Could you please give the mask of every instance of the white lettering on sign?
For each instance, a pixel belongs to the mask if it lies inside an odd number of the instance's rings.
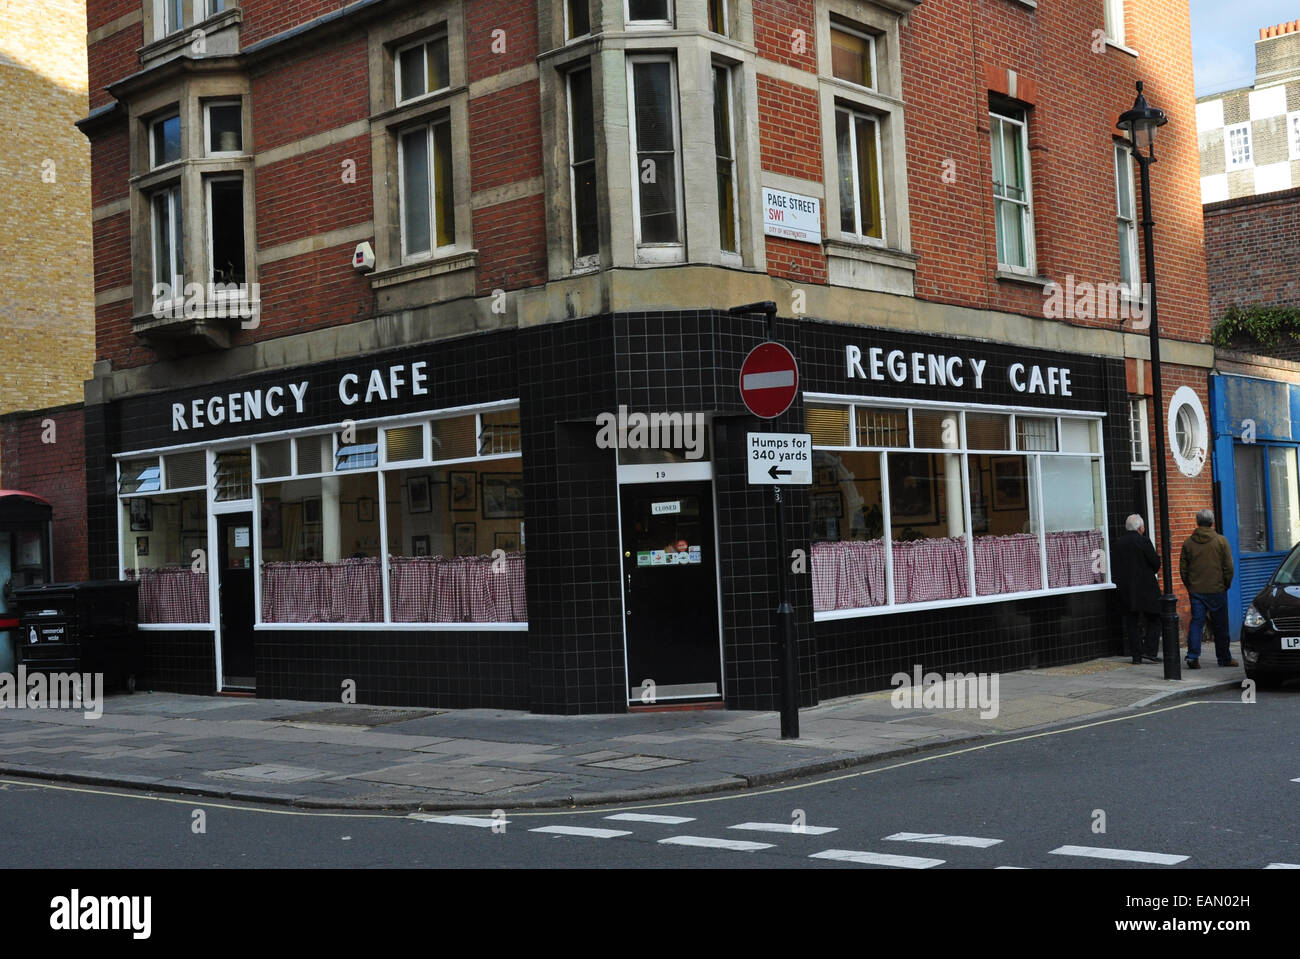
[[[651,515],[679,514],[681,511],[681,505],[680,501],[671,501],[667,502],[651,503]]]
[[[763,222],[765,234],[803,242],[820,244],[822,240],[821,223],[821,201],[817,198],[790,193],[765,187],[763,191]]]
[[[966,387],[968,370],[975,390],[982,390],[987,359],[915,351],[910,353],[898,349],[887,351],[880,347],[869,347],[864,357],[863,348],[849,344],[845,351],[845,372],[847,378],[916,385]],[[1008,381],[1015,392],[1072,397],[1070,368],[1016,363],[1008,368]]]
[[[299,415],[304,413],[309,380],[264,388],[219,394],[193,400],[189,403],[173,403],[171,409],[171,429],[176,432],[226,424],[255,423],[267,418],[278,418],[290,411],[285,401],[290,399],[292,413]],[[408,364],[395,364],[386,368],[374,368],[365,375],[365,389],[361,390],[362,376],[356,373],[343,373],[338,382],[337,395],[344,406],[392,401],[407,397],[429,395],[427,361],[418,361]]]
[[[188,403],[173,403],[171,407],[171,427],[174,432],[226,424],[254,423],[267,418],[277,418],[285,414],[284,397],[287,388],[277,385],[265,389],[245,390],[196,399]],[[294,413],[303,414],[308,381],[288,384],[288,391],[293,398]]]
[[[812,437],[808,434],[748,433],[748,476],[750,484],[767,485],[810,485],[812,480]]]

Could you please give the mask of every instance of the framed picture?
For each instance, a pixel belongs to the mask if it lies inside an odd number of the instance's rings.
[[[454,535],[454,555],[459,556],[472,556],[477,554],[477,541],[476,524],[472,522],[455,523],[453,527]]]
[[[303,500],[303,522],[307,525],[319,525],[322,520],[322,510],[321,499],[318,497],[314,497]]]
[[[508,553],[519,552],[521,546],[519,534],[504,532],[498,532],[494,534],[494,549],[501,549]]]
[[[987,482],[984,470],[976,468],[971,471],[969,478],[972,530],[977,533],[987,533],[989,529],[987,494]]]
[[[136,497],[129,500],[130,530],[148,532],[152,531],[152,500],[144,497]]]
[[[322,534],[320,530],[310,530],[304,529],[299,532],[299,554],[302,561],[311,562],[320,562],[323,556],[322,539]]]
[[[935,460],[931,453],[896,453],[891,451],[888,455],[888,467],[890,487],[891,519],[894,528],[900,528],[905,525],[928,525],[938,522]]]
[[[411,555],[415,557],[426,557],[430,556],[430,537],[427,535],[417,535],[412,537],[412,551]]]
[[[470,471],[449,471],[449,502],[451,510],[472,510],[477,509],[477,473]]]
[[[1027,506],[1027,488],[1025,472],[1026,461],[1020,457],[998,457],[990,459],[991,475],[992,509],[998,511],[1025,510]]]
[[[149,537],[145,536],[136,537],[136,557],[144,557],[149,555]]]
[[[841,493],[837,492],[817,493],[811,496],[812,518],[815,524],[825,520],[843,518],[843,501]]]
[[[267,496],[261,503],[261,549],[266,550],[278,550],[285,545],[285,534],[279,511],[279,496]]]
[[[357,501],[357,516],[358,522],[365,523],[369,523],[374,522],[375,516],[375,502],[373,498],[366,496],[362,496]]]
[[[834,467],[828,466],[820,466],[815,468],[814,475],[814,486],[818,488],[829,488],[835,486],[835,471]]]
[[[524,514],[522,475],[502,474],[482,474],[482,519],[495,519],[522,518]]]
[[[181,504],[181,532],[206,532],[205,499],[202,495],[182,497]]]
[[[430,482],[428,476],[412,476],[407,479],[408,499],[410,513],[426,513],[431,512]]]
[[[206,552],[207,546],[207,539],[206,535],[182,535],[181,540],[181,561],[184,563],[190,563],[196,558],[194,554],[197,549]]]

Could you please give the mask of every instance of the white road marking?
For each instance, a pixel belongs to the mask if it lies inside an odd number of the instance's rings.
[[[815,858],[851,862],[868,865],[892,866],[901,868],[924,869],[942,865],[945,860],[838,849],[831,849],[809,856]]]
[[[531,828],[531,832],[590,837],[595,838],[611,838],[622,836],[631,835],[631,831],[559,825]]]
[[[902,832],[885,837],[885,841],[905,841],[930,843],[981,848],[987,848],[1002,842],[1000,839],[996,839],[957,835],[929,834]]]
[[[1300,783],[1300,777],[1296,778],[1291,780],[1293,782]]]
[[[672,844],[696,847],[726,849],[737,851],[756,851],[762,849],[773,848],[773,844],[748,841],[685,835],[660,839],[659,844]]]
[[[508,824],[511,820],[479,817],[457,816],[453,815],[447,816],[441,816],[419,813],[413,813],[407,817],[431,823],[437,823],[470,826],[484,828],[489,828],[498,824]]]
[[[730,826],[729,829],[796,834],[820,835],[837,831],[837,827],[811,826],[807,825],[796,828],[794,824],[757,822],[747,822]]]
[[[1068,855],[1093,858],[1171,865],[1185,861],[1189,857],[1182,855],[1176,855],[1130,850],[1066,845],[1053,850],[1049,854]]]
[[[1001,870],[1024,870],[1028,867],[1004,866],[999,866],[994,869]]]
[[[1300,869],[1300,864],[1286,863],[1274,862],[1263,868],[1268,869]]]
[[[608,820],[652,823],[668,825],[679,825],[694,821],[694,817],[687,817],[633,813],[622,813],[603,817]]]

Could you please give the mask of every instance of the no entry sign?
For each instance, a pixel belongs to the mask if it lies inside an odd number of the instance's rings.
[[[740,377],[740,391],[743,402],[749,411],[760,418],[771,419],[779,416],[788,410],[798,392],[798,372],[795,359],[788,349],[778,343],[766,342],[754,348],[748,355],[742,365]]]

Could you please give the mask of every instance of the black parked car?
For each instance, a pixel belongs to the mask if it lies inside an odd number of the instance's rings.
[[[1261,686],[1277,684],[1286,679],[1300,677],[1300,545],[1296,545],[1286,557],[1266,586],[1256,597],[1246,612],[1240,640],[1246,676]]]

